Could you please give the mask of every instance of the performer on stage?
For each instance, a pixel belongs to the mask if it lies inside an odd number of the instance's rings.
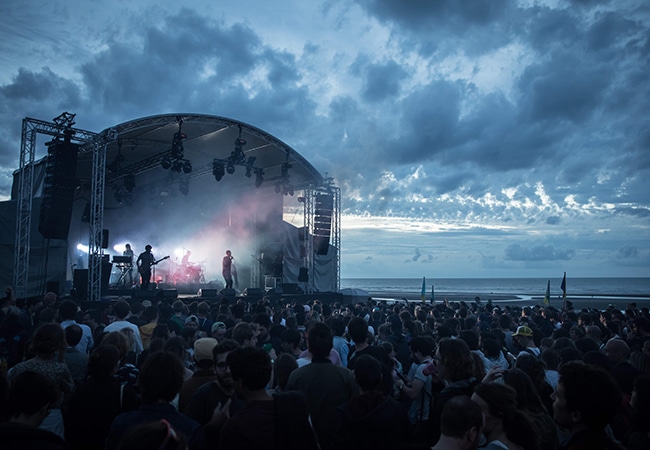
[[[182,257],[181,264],[181,266],[185,267],[185,268],[190,265],[190,261],[189,260],[191,253],[191,251],[187,250],[186,254]]]
[[[226,250],[226,256],[223,257],[222,264],[222,274],[224,278],[225,282],[225,289],[232,289],[233,285],[233,271],[232,273],[233,266],[232,262],[234,258],[232,255],[230,250]]]
[[[154,266],[155,260],[154,255],[151,253],[152,247],[151,245],[145,245],[145,251],[140,254],[136,262],[139,271],[141,275],[141,290],[148,290],[151,281],[152,269],[153,264]]]
[[[126,284],[126,279],[128,279],[129,286],[133,285],[133,263],[134,253],[129,243],[128,242],[125,246],[125,250],[123,252],[123,256],[129,257],[130,259],[128,263],[128,271],[126,274],[125,282]]]

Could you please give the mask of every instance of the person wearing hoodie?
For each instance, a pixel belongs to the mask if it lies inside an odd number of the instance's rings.
[[[359,389],[360,395],[353,398],[337,409],[337,429],[334,436],[334,449],[340,450],[355,449],[368,450],[391,449],[398,445],[410,442],[410,431],[411,427],[403,404],[386,395],[381,391],[382,381],[382,372],[381,363],[375,358],[369,355],[361,355],[357,357],[354,371],[355,381]]]

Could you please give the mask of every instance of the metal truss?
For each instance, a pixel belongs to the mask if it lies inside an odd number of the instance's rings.
[[[96,139],[97,134],[84,130],[71,127],[71,121],[48,122],[31,118],[24,118],[22,123],[21,144],[19,163],[19,174],[16,211],[16,227],[14,253],[14,271],[13,286],[17,298],[26,298],[28,290],[30,249],[31,235],[31,222],[33,205],[35,156],[36,150],[36,137],[38,133],[55,137],[63,136],[65,130],[72,131],[72,140],[86,144]],[[61,117],[68,114],[64,113]]]
[[[341,229],[341,199],[340,188],[334,186],[332,178],[326,178],[324,184],[318,187],[312,186],[305,190],[304,225],[304,241],[305,250],[303,262],[308,272],[307,293],[314,293],[314,269],[315,249],[314,245],[315,223],[315,200],[317,195],[328,195],[333,198],[332,225],[330,237],[330,241],[334,254],[331,262],[334,275],[335,273],[333,286],[329,288],[334,292],[340,291],[340,263]]]

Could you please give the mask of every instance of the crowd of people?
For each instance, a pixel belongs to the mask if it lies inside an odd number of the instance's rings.
[[[94,449],[119,450],[244,449],[570,449],[650,449],[650,316],[647,308],[563,310],[539,306],[516,307],[468,302],[423,303],[366,301],[350,304],[295,301],[288,298],[207,302],[194,299],[119,300],[83,306],[50,293],[39,299],[16,300],[8,288],[0,313],[0,447],[7,449]]]

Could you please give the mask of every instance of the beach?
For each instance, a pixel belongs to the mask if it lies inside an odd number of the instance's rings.
[[[473,302],[478,297],[483,304],[491,300],[493,304],[523,306],[542,305],[548,280],[540,278],[486,279],[432,279],[425,279],[424,300],[431,304],[432,294],[435,302],[442,302],[446,299],[451,302]],[[605,309],[610,305],[623,311],[629,303],[636,303],[638,308],[650,307],[650,279],[646,278],[574,278],[567,281],[567,300],[573,304],[574,309],[590,308]],[[341,288],[349,288],[367,292],[369,296],[378,301],[384,300],[390,302],[406,299],[410,302],[421,302],[423,279],[341,279]],[[561,310],[563,305],[563,293],[560,288],[561,280],[550,280],[550,305]]]

